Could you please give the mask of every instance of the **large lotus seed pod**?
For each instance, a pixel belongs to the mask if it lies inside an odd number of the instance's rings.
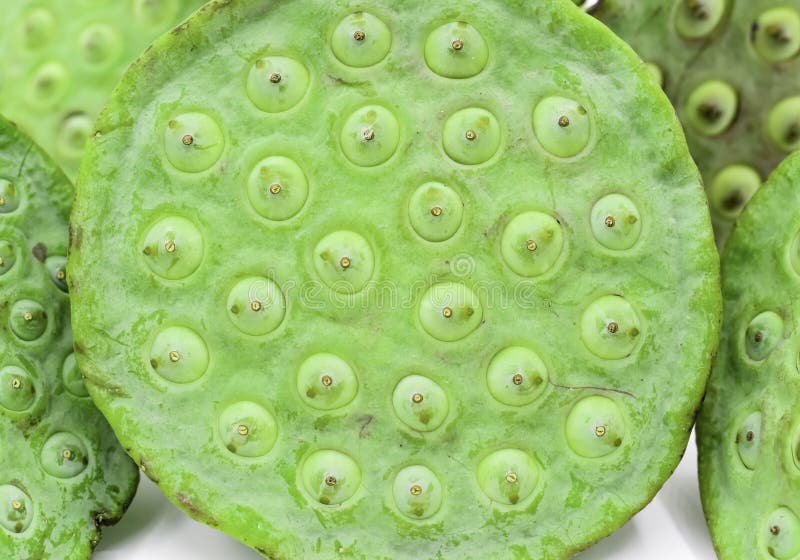
[[[718,243],[722,245],[736,217],[767,175],[786,155],[800,146],[800,15],[800,0],[587,0],[586,5],[594,7],[593,13],[635,48],[673,102],[685,129],[690,149],[704,177]]]
[[[119,445],[111,429],[92,402],[76,366],[66,290],[65,261],[67,250],[67,222],[73,186],[45,155],[6,121],[0,121],[0,316],[0,446],[0,558],[12,560],[49,558],[86,559],[99,540],[101,526],[116,523],[133,497],[138,480],[138,469]]]
[[[511,2],[504,0],[369,0],[356,5],[343,0],[232,1],[209,4],[178,31],[162,38],[129,70],[100,119],[79,179],[70,264],[76,335],[90,391],[137,461],[173,501],[193,516],[276,558],[564,558],[616,529],[650,500],[680,459],[707,376],[720,313],[717,258],[703,190],[670,105],[623,42],[566,0]]]
[[[797,419],[800,384],[798,293],[800,286],[800,193],[800,158],[799,154],[791,156],[782,163],[743,211],[727,243],[722,260],[722,279],[724,302],[724,321],[719,353],[698,423],[698,443],[701,495],[714,542],[721,560],[750,558],[788,560],[800,556],[800,494],[796,491],[800,473],[800,424]]]
[[[15,122],[54,158],[73,180],[77,172],[87,139],[95,131],[94,120],[114,87],[128,66],[152,40],[203,4],[203,0],[11,0],[1,3],[0,20],[0,113]]]

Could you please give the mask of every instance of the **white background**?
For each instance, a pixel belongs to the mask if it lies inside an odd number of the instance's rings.
[[[620,530],[588,550],[576,556],[575,560],[716,560],[702,513],[697,486],[696,461],[696,450],[693,437],[684,458],[678,469],[652,502]],[[155,486],[143,476],[138,493],[127,514],[118,525],[106,529],[93,559],[98,560],[263,560],[262,556],[227,536],[192,520],[163,497]]]

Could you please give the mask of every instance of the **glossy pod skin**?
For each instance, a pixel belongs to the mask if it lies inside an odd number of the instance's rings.
[[[109,425],[92,403],[76,365],[72,342],[66,281],[67,221],[73,190],[68,180],[45,155],[12,125],[0,119],[0,292],[3,304],[0,308],[0,443],[3,457],[0,463],[0,557],[5,559],[88,558],[100,537],[101,526],[116,523],[132,499],[138,483],[138,469],[118,443]]]
[[[95,132],[94,121],[109,95],[127,68],[151,41],[174,26],[203,4],[203,0],[14,0],[4,3],[0,18],[0,114],[13,121],[30,136],[62,167],[71,180],[75,179],[87,139]]]
[[[89,389],[135,459],[171,500],[195,518],[232,535],[272,558],[566,558],[618,528],[650,500],[682,456],[703,390],[719,328],[718,259],[700,181],[671,108],[628,47],[568,1],[369,1],[358,5],[330,0],[239,1],[210,3],[176,32],[161,38],[129,71],[102,114],[79,178],[69,268],[75,333]]]
[[[638,52],[673,103],[684,126],[690,149],[704,178],[718,245],[722,247],[736,217],[772,170],[790,153],[800,146],[800,0],[589,0],[583,4]]]
[[[800,180],[800,155],[790,155],[772,174],[741,215],[729,239],[722,257],[722,280],[725,316],[718,357],[698,420],[697,435],[701,496],[716,550],[721,560],[748,558],[789,560],[800,554],[800,502],[796,490],[800,469],[800,426],[797,415],[800,384],[797,292],[800,288],[800,254],[798,209],[800,202],[797,185]]]

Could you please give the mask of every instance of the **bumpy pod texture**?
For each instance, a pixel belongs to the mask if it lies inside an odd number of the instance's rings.
[[[0,12],[0,107],[0,113],[16,123],[41,146],[74,180],[88,137],[94,133],[94,120],[119,79],[130,64],[150,42],[203,4],[203,0],[14,0],[4,3]]]
[[[565,558],[614,530],[649,501],[680,459],[707,376],[719,326],[718,262],[702,188],[671,107],[623,42],[568,1],[364,1],[357,12],[345,1],[294,0],[270,3],[242,1],[212,3],[150,50],[129,72],[101,118],[79,181],[70,259],[75,330],[89,389],[134,456],[173,501],[193,516],[276,558]]]
[[[684,126],[690,149],[704,178],[718,245],[722,246],[738,214],[772,169],[785,157],[800,146],[800,20],[800,0],[588,0],[584,4],[595,8],[591,11],[636,50],[672,101]]]
[[[65,270],[67,246],[67,222],[73,186],[42,152],[4,120],[0,124],[0,297],[0,449],[0,557],[6,559],[87,558],[99,539],[101,526],[117,521],[133,497],[138,480],[138,469],[118,444],[111,429],[90,399],[77,368],[73,350]]]
[[[721,560],[748,558],[795,559],[800,553],[800,498],[796,490],[800,469],[800,424],[797,415],[800,381],[797,292],[800,285],[800,221],[797,210],[800,205],[800,155],[792,155],[777,168],[742,213],[727,243],[722,260],[724,308],[724,323],[719,353],[698,422],[698,440],[701,494],[715,546]]]

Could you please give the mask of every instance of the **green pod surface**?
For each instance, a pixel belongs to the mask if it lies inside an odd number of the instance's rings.
[[[101,116],[78,182],[69,268],[76,338],[90,391],[136,460],[181,509],[273,558],[566,558],[615,530],[648,502],[679,462],[704,387],[719,328],[718,260],[702,188],[672,108],[623,42],[566,0],[528,2],[499,0],[425,1],[238,0],[210,3],[176,32],[163,37],[131,68]]]
[[[800,222],[797,211],[800,201],[797,185],[800,180],[800,154],[789,156],[773,173],[741,214],[731,234],[722,257],[722,282],[724,302],[724,322],[719,352],[697,426],[701,498],[716,549],[721,560],[752,558],[768,560],[794,559],[800,555],[800,497],[796,491],[800,475],[800,424],[797,413],[800,396],[800,324],[797,294],[800,289]]]
[[[673,103],[684,126],[690,150],[704,178],[718,245],[722,247],[736,217],[770,172],[790,153],[800,146],[800,0],[587,0],[584,5],[638,52]]]
[[[138,483],[138,470],[116,440],[111,428],[92,403],[76,365],[66,288],[67,222],[73,189],[64,174],[28,139],[7,122],[0,120],[0,292],[0,449],[0,558],[12,560],[54,558],[87,559],[98,542],[102,526],[116,523],[132,499]]]
[[[153,39],[165,32],[203,4],[203,0],[11,0],[3,3],[0,21],[0,114],[13,121],[52,157],[74,182],[87,139],[95,132],[94,121],[110,93],[129,65]]]

